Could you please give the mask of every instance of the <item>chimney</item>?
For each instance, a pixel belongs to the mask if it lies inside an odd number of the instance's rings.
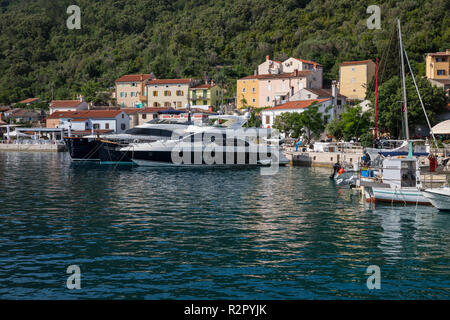
[[[266,61],[270,60],[270,56],[268,54],[266,57]]]
[[[336,80],[333,80],[332,83],[332,101],[333,105],[337,106],[337,91]]]

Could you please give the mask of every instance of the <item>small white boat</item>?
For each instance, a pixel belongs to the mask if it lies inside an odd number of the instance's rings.
[[[367,202],[383,202],[408,204],[429,205],[431,204],[430,200],[426,197],[424,195],[421,190],[422,186],[419,163],[417,158],[384,158],[383,163],[378,182],[374,177],[372,184],[366,190],[365,196]]]
[[[442,187],[440,188],[434,188],[426,189],[422,191],[423,195],[430,201],[433,206],[440,210],[446,211],[450,211],[450,187]]]

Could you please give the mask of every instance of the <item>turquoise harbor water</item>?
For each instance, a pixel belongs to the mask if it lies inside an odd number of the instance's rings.
[[[337,188],[328,178],[331,169],[284,167],[274,176],[261,176],[259,169],[219,169],[179,168],[157,169],[126,166],[118,167],[93,164],[71,164],[68,154],[22,153],[0,153],[0,299],[309,299],[382,299],[449,298],[450,277],[449,256],[450,214],[444,214],[431,207],[396,207],[377,205],[374,209],[361,202],[359,195],[349,190]],[[381,290],[367,290],[366,267],[377,264],[381,270]],[[75,264],[81,268],[81,290],[66,289],[67,267]]]

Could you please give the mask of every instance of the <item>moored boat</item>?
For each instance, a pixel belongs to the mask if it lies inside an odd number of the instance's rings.
[[[433,206],[440,210],[445,211],[450,211],[450,187],[446,186],[439,188],[434,188],[426,189],[422,191],[423,195],[430,201]]]

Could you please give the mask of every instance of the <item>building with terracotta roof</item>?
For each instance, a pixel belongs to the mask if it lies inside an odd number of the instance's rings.
[[[339,80],[339,92],[344,95],[349,99],[356,100],[363,100],[365,99],[369,83],[373,78],[375,74],[375,70],[376,66],[372,60],[365,60],[361,61],[349,61],[340,63]]]
[[[291,101],[269,108],[265,109],[261,111],[262,125],[265,128],[269,128],[273,127],[276,117],[282,115],[280,114],[288,112],[291,113],[300,113],[304,112],[307,108],[314,104],[319,107],[319,112],[322,113],[322,117],[325,123],[331,121],[334,117],[334,111],[332,105],[332,98],[326,99],[317,99],[298,101]]]
[[[115,95],[118,105],[124,108],[130,108],[143,107],[146,105],[147,101],[145,86],[147,82],[155,78],[154,74],[150,73],[151,74],[137,74],[125,75],[119,78],[115,82]]]
[[[79,100],[55,100],[51,101],[49,108],[49,112],[51,116],[54,112],[59,112],[76,111],[87,110],[89,107],[87,102],[81,97],[80,96]]]
[[[177,109],[184,108],[189,102],[189,88],[195,85],[195,79],[153,79],[146,82],[145,93],[147,100],[146,106],[151,107],[156,107],[173,108]]]
[[[105,132],[121,133],[129,129],[130,121],[128,114],[122,110],[82,110],[80,111],[57,111],[51,114],[47,119],[47,128],[62,128],[68,130],[69,128],[74,131],[78,131],[82,132],[95,130],[96,132],[99,130],[106,130]]]

